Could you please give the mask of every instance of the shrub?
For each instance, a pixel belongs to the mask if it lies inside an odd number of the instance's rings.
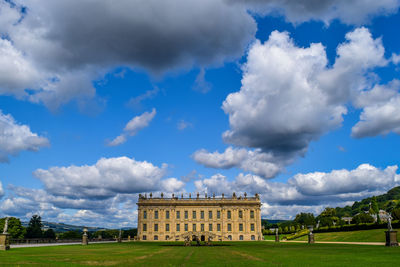
[[[309,230],[308,229],[304,229],[296,233],[288,235],[283,237],[283,239],[291,240],[296,239],[298,238],[309,234]]]

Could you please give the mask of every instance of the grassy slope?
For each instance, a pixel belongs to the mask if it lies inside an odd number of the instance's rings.
[[[389,248],[380,246],[321,244],[285,243],[263,242],[236,242],[222,243],[226,246],[203,247],[184,247],[180,244],[174,243],[143,243],[134,242],[130,243],[97,244],[86,246],[75,245],[67,246],[12,249],[5,252],[0,250],[0,265],[18,265],[85,266],[92,265],[125,266],[218,266],[232,265],[237,266],[268,266],[273,265],[296,266],[344,266],[348,265],[355,266],[395,266],[400,260],[400,248]]]
[[[363,230],[357,231],[341,232],[319,233],[315,233],[315,241],[331,241],[354,242],[385,242],[385,234],[384,229],[374,229],[372,230]],[[307,235],[294,240],[306,240],[308,239]],[[400,240],[400,236],[398,231],[398,240]]]

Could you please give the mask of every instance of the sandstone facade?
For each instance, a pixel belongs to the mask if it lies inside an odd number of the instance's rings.
[[[221,197],[200,197],[198,193],[196,197],[180,197],[164,198],[162,193],[160,197],[154,199],[150,193],[150,197],[140,195],[138,203],[138,240],[145,241],[183,241],[188,238],[192,240],[197,238],[203,241],[226,241],[230,240],[235,241],[241,241],[262,240],[261,223],[261,204],[258,194],[254,197],[236,197],[235,193],[231,198]]]

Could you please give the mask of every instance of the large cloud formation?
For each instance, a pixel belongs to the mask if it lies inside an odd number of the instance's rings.
[[[121,65],[133,68],[143,68],[155,73],[159,73],[179,68],[186,68],[196,64],[203,65],[218,64],[241,56],[245,48],[256,32],[255,20],[241,7],[227,4],[221,0],[170,0],[166,1],[146,0],[123,0],[115,2],[105,1],[79,0],[49,1],[39,0],[17,1],[0,1],[1,24],[0,29],[0,67],[0,94],[9,94],[35,102],[42,102],[52,109],[75,98],[91,98],[96,94],[92,81],[101,78],[109,70]],[[29,95],[25,89],[30,89]]]
[[[126,66],[130,68],[143,68],[157,74],[196,65],[202,68],[241,57],[245,49],[254,36],[257,26],[248,9],[264,15],[272,14],[277,11],[283,13],[288,20],[296,23],[314,19],[328,22],[334,19],[339,19],[347,23],[360,23],[373,16],[394,13],[399,5],[399,0],[384,0],[380,1],[364,0],[349,1],[341,0],[307,1],[267,0],[263,1],[221,0],[121,0],[117,1],[69,0],[52,1],[38,0],[0,1],[0,94],[11,95],[37,103],[43,103],[52,109],[56,109],[61,105],[75,99],[85,102],[97,95],[92,82],[103,78],[105,73],[118,66]]]
[[[9,162],[9,155],[13,156],[17,155],[22,151],[26,150],[33,151],[38,151],[42,147],[48,146],[49,142],[47,138],[39,136],[35,133],[32,133],[29,126],[23,125],[18,124],[10,114],[3,114],[0,109],[0,162]]]
[[[370,118],[369,104],[361,104],[362,94],[373,94],[374,89],[370,89],[374,82],[369,77],[375,67],[385,66],[389,62],[384,56],[385,51],[380,38],[374,39],[368,29],[362,27],[346,34],[346,41],[338,46],[336,59],[334,65],[329,67],[325,49],[321,43],[312,44],[307,48],[297,47],[287,32],[273,31],[265,43],[256,41],[250,49],[243,70],[242,86],[239,92],[229,94],[221,107],[229,116],[230,129],[223,134],[224,141],[240,147],[255,148],[259,155],[269,155],[258,159],[265,163],[265,172],[247,167],[246,160],[250,158],[253,162],[255,157],[243,156],[237,156],[247,154],[240,149],[225,151],[221,154],[217,152],[209,153],[203,149],[194,154],[194,160],[209,167],[218,167],[216,157],[231,159],[222,161],[229,164],[220,164],[222,168],[237,167],[270,178],[274,176],[273,172],[267,171],[272,167],[271,163],[282,162],[281,166],[277,170],[275,174],[286,164],[290,163],[297,156],[305,153],[311,141],[317,140],[320,136],[340,126],[343,120],[343,115],[347,113],[347,104],[353,102],[363,109],[362,124],[374,124],[376,120]],[[387,93],[387,98],[381,98],[381,105],[385,106],[390,95],[393,99],[393,94]],[[236,158],[228,155],[232,151],[236,151]],[[390,131],[393,127],[393,123],[387,123]],[[206,162],[206,158],[212,159],[214,163]]]
[[[351,98],[351,96],[367,86],[367,80],[366,75],[372,68],[384,65],[388,62],[384,59],[384,50],[380,39],[373,39],[369,31],[365,28],[359,28],[345,35],[347,41],[338,47],[336,61],[332,68],[328,68],[325,50],[322,44],[312,44],[307,48],[296,47],[289,37],[288,33],[272,32],[268,40],[263,44],[258,41],[250,49],[247,62],[243,68],[244,72],[240,91],[229,95],[223,103],[223,109],[229,116],[230,130],[224,133],[223,137],[226,142],[241,146],[255,147],[276,153],[283,153],[304,152],[307,148],[310,141],[318,139],[322,134],[339,126],[343,120],[342,116],[347,112],[345,105]]]
[[[310,143],[326,133],[341,126],[343,115],[347,113],[347,105],[351,103],[358,108],[363,108],[360,125],[354,126],[353,135],[361,130],[357,128],[379,128],[389,131],[400,126],[397,120],[398,116],[393,116],[395,109],[388,113],[376,112],[377,107],[369,101],[363,100],[380,88],[378,84],[371,89],[375,81],[371,78],[374,68],[387,65],[389,61],[384,56],[385,51],[380,38],[374,39],[368,29],[362,27],[346,34],[346,41],[337,47],[337,56],[333,65],[329,66],[324,46],[320,43],[315,43],[306,48],[296,46],[287,32],[273,31],[265,43],[256,40],[248,52],[247,61],[243,66],[242,85],[240,91],[228,95],[222,106],[225,113],[229,115],[230,130],[223,133],[224,141],[239,147],[255,148],[255,151],[229,148],[223,153],[209,153],[205,150],[195,151],[194,160],[208,167],[219,168],[237,167],[246,171],[250,171],[266,178],[272,178],[297,156],[305,153]],[[386,105],[396,101],[397,95],[386,91],[385,95],[374,102],[381,109],[387,111]],[[381,113],[386,116],[386,120],[374,117]],[[257,163],[258,167],[249,165],[248,163]]]

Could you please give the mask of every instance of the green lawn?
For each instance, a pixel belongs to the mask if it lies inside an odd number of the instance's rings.
[[[260,242],[235,242],[217,243],[212,247],[183,247],[181,243],[153,242],[132,242],[130,243],[94,244],[87,246],[75,245],[51,247],[23,248],[16,248],[9,251],[0,251],[0,265],[18,266],[23,265],[29,266],[33,265],[38,266],[364,266],[396,266],[400,261],[400,247],[390,248],[382,246],[354,245],[322,244],[290,243]]]
[[[331,241],[354,242],[385,242],[385,229],[375,229],[373,230],[363,230],[357,231],[341,232],[319,233],[314,233],[315,241]],[[304,236],[294,240],[301,240],[305,241],[308,240],[308,236]],[[398,240],[400,240],[400,236],[398,231]]]

